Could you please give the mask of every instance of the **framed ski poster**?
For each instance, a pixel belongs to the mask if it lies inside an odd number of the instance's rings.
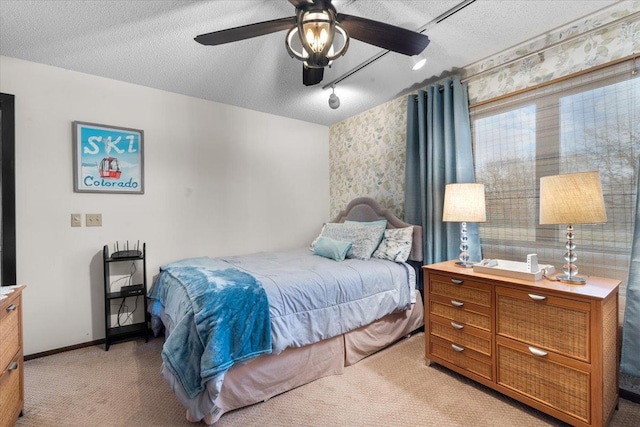
[[[133,129],[99,124],[74,121],[73,126],[74,164],[74,192],[83,192],[144,194],[144,159],[143,144],[144,134],[142,130]]]

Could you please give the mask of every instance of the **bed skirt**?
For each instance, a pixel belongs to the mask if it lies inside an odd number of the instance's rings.
[[[201,411],[205,408],[209,408],[203,421],[209,425],[213,424],[226,412],[263,401],[282,393],[326,376],[342,374],[345,368],[384,348],[421,327],[424,323],[424,306],[418,290],[416,301],[409,310],[388,315],[373,323],[330,339],[302,347],[286,349],[278,355],[262,355],[243,364],[232,367],[226,374],[218,397],[212,402],[206,390],[194,399],[188,399],[181,387],[169,370],[163,366],[162,373],[178,398],[188,408],[194,405]],[[187,408],[187,418],[191,421],[200,421],[192,416]]]

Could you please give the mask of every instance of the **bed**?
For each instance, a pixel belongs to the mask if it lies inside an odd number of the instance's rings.
[[[187,419],[212,425],[226,412],[260,402],[325,376],[341,374],[345,368],[420,328],[424,318],[421,290],[422,228],[405,223],[370,198],[361,197],[353,200],[333,221],[324,225],[320,234],[310,247],[298,250],[219,258],[190,258],[163,266],[149,292],[152,326],[157,334],[164,328],[164,337],[162,374],[178,399],[187,409]]]

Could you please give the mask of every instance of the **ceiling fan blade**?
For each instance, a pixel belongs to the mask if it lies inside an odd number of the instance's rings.
[[[290,17],[256,23],[228,29],[222,30],[196,36],[195,41],[204,45],[217,45],[246,39],[264,35],[288,29],[295,25],[297,21],[296,16]]]
[[[319,83],[322,81],[324,73],[324,68],[310,68],[303,65],[303,84],[306,86],[311,86]]]
[[[349,36],[360,41],[380,47],[389,50],[411,56],[419,54],[426,48],[429,43],[429,39],[426,35],[399,27],[380,22],[360,17],[338,13],[337,20],[346,30]]]
[[[289,0],[289,2],[297,8],[303,5],[313,4],[313,0]]]

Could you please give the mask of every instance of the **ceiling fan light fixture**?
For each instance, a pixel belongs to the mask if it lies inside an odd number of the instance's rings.
[[[305,50],[310,53],[320,53],[325,50],[325,46],[331,45],[334,33],[334,29],[335,21],[332,21],[328,11],[323,11],[319,12],[307,12],[303,14],[302,22],[298,24],[302,26],[301,34],[305,36],[300,38]]]
[[[295,8],[295,16],[269,20],[211,32],[196,36],[195,41],[206,46],[213,46],[252,38],[286,30],[285,47],[290,56],[303,62],[303,84],[308,87],[322,82],[325,67],[331,66],[332,62],[347,52],[351,38],[394,52],[409,56],[421,53],[429,43],[429,38],[420,32],[413,31],[382,22],[342,13],[338,14],[331,0],[288,0]],[[356,71],[369,64],[364,62]]]
[[[334,9],[330,8],[325,10],[297,10],[297,24],[288,31],[285,41],[286,48],[290,56],[304,62],[308,68],[321,68],[331,65],[332,61],[346,53],[349,42],[349,36],[345,29],[336,21]],[[337,32],[342,39],[342,44],[339,49],[334,48],[334,40]],[[299,42],[302,48],[298,51],[295,45]]]
[[[350,39],[346,30],[338,23],[336,23],[335,27],[334,38],[335,42],[335,32],[339,33],[342,38],[343,43],[339,50],[336,53],[333,43],[330,49],[328,59],[333,60],[345,54],[348,48]]]

